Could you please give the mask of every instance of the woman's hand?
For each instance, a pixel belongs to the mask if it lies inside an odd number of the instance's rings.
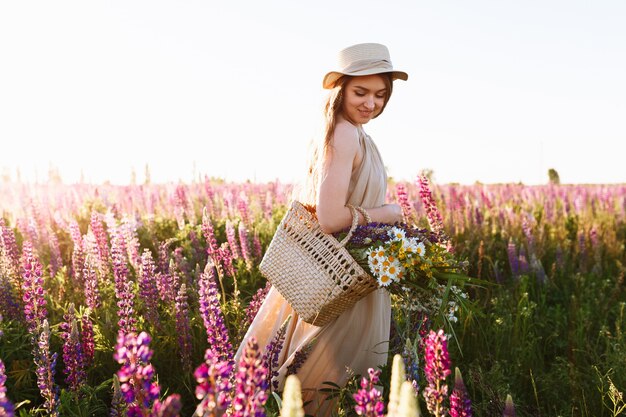
[[[404,218],[401,206],[397,204],[385,204],[381,207],[385,210],[385,215],[387,219],[384,223],[390,223],[403,222]]]

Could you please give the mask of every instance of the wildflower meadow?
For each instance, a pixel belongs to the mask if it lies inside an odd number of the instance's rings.
[[[283,388],[277,382],[276,364],[285,336],[280,330],[271,344],[262,349],[253,338],[247,341],[238,364],[234,354],[270,286],[257,268],[289,203],[293,186],[282,183],[233,183],[207,177],[186,183],[113,185],[101,184],[24,183],[6,180],[0,184],[0,416],[304,416],[297,370],[307,358],[307,349],[298,352]],[[392,322],[388,364],[365,375],[353,375],[345,388],[328,383],[326,393],[337,401],[335,416],[614,416],[626,414],[626,298],[624,279],[626,260],[626,185],[437,184],[420,175],[415,181],[389,182],[387,201],[401,203],[406,219],[446,240],[449,252],[466,266],[467,282],[432,287],[428,297],[412,304],[404,297],[392,297]]]

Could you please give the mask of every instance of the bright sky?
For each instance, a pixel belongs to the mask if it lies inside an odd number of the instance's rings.
[[[23,179],[46,179],[49,167],[57,168],[66,183],[83,179],[93,182],[129,183],[133,169],[141,183],[147,163],[153,182],[176,181],[207,175],[238,181],[297,180],[302,172],[308,140],[319,131],[324,91],[321,87],[322,76],[334,67],[337,50],[356,43],[376,42],[388,45],[395,68],[409,72],[409,82],[396,81],[393,97],[384,114],[364,127],[377,143],[391,176],[412,181],[421,169],[433,169],[437,183],[511,182],[546,183],[548,168],[556,168],[563,183],[626,183],[626,2],[618,0],[595,1],[565,0],[379,1],[296,0],[202,1],[63,1],[1,1],[0,6],[0,170],[15,179],[18,166]]]

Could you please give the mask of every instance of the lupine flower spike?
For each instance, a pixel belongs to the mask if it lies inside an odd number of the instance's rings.
[[[280,417],[304,417],[303,403],[301,393],[301,385],[297,376],[293,375],[289,375],[286,379],[282,399],[282,406],[280,414]]]
[[[375,370],[371,367],[368,371],[369,379],[365,377],[362,377],[359,390],[353,396],[356,403],[355,408],[354,406],[357,415],[369,417],[382,417],[384,414],[384,405],[381,392],[374,387],[379,383],[380,370]]]
[[[232,405],[233,411],[231,415],[234,417],[261,417],[265,416],[264,405],[268,398],[267,389],[267,370],[264,365],[262,357],[257,343],[255,337],[250,337],[247,342],[240,360],[235,378],[235,391]]]
[[[503,411],[503,417],[516,417],[516,413],[512,397],[509,393],[506,398],[505,405],[505,407]]]
[[[0,362],[0,417],[14,417],[14,407],[13,405],[6,395],[7,391],[5,384],[7,379],[5,366],[1,359]]]
[[[455,383],[453,391],[450,397],[450,417],[471,417],[473,414],[468,391],[463,381],[461,373],[458,367],[455,370]]]
[[[44,399],[44,407],[50,416],[55,417],[59,417],[59,396],[58,387],[54,381],[57,357],[57,353],[50,352],[50,331],[47,319],[44,319],[39,337],[34,352],[34,362],[36,366],[37,384],[41,394]]]
[[[449,356],[447,346],[447,338],[441,328],[437,333],[431,330],[425,342],[425,353],[424,357],[425,365],[424,371],[428,385],[424,389],[423,393],[429,412],[436,417],[442,417],[446,415],[447,411],[444,402],[448,394],[448,387],[445,382],[447,377],[451,373]]]
[[[389,400],[387,414],[388,417],[394,417],[396,416],[400,398],[400,392],[402,384],[406,379],[403,359],[401,355],[397,354],[393,356],[392,368],[389,395]]]
[[[222,415],[227,410],[231,403],[231,393],[232,385],[230,380],[232,375],[233,366],[231,361],[221,360],[212,348],[208,348],[205,353],[205,361],[195,370],[194,374],[197,384],[195,391],[196,398],[201,400],[196,409],[195,416],[202,417],[216,417]]]

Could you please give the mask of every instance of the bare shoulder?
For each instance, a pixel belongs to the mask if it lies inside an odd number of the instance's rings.
[[[356,152],[358,148],[358,131],[357,127],[348,122],[344,120],[340,120],[336,125],[332,141],[332,146],[339,150],[344,150],[348,151],[351,150]]]

